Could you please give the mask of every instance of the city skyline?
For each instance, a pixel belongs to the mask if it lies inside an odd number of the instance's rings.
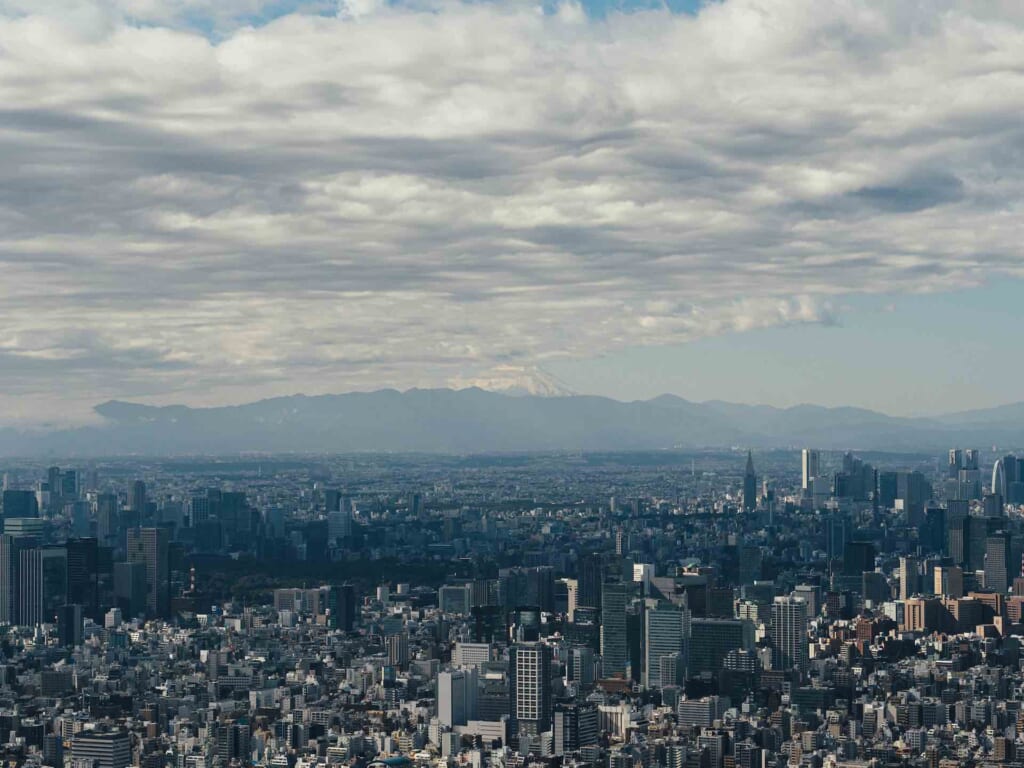
[[[1004,351],[1021,314],[1013,299],[1024,273],[1017,234],[1023,180],[1016,161],[1023,30],[1020,11],[1005,4],[833,2],[738,0],[700,4],[368,2],[7,2],[0,4],[5,117],[0,235],[5,278],[0,290],[0,408],[5,423],[82,420],[104,399],[225,405],[281,394],[444,386],[493,377],[509,368],[546,369],[578,391],[634,400],[668,391],[697,401],[719,396],[741,402],[850,404],[909,416],[1012,401],[1020,364]]]

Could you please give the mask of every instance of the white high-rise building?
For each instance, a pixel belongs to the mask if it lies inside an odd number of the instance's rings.
[[[772,605],[772,623],[770,632],[773,654],[773,667],[780,670],[798,669],[805,673],[808,667],[807,610],[807,603],[803,598],[787,596],[776,597]]]
[[[449,727],[460,725],[466,725],[468,721],[477,719],[478,715],[478,673],[476,667],[438,673],[437,691],[438,717],[440,724]]]

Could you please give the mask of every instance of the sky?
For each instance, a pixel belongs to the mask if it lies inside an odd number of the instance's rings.
[[[693,399],[862,405],[897,414],[923,414],[1016,401],[1023,366],[1015,353],[1024,265],[1021,252],[1024,188],[1024,5],[1006,0],[722,0],[718,2],[461,2],[457,0],[0,0],[0,423],[75,422],[106,399],[199,405],[237,403],[274,395],[487,383],[543,371],[577,391],[630,399],[671,392]]]

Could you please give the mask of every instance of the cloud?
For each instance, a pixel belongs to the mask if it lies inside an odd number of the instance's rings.
[[[543,14],[531,3],[270,3],[263,0],[62,3],[0,0],[0,392],[0,407],[59,401],[47,414],[113,396],[209,403],[287,392],[441,384],[569,356],[588,357],[635,345],[657,345],[781,324],[836,323],[835,300],[843,294],[946,290],[1024,271],[1020,251],[1024,74],[1024,12],[1005,4],[860,0],[724,0],[688,17],[657,8],[590,19],[573,3]]]

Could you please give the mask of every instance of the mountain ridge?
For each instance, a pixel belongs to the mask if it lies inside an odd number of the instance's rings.
[[[898,417],[859,407],[801,404],[784,408],[713,401],[697,402],[667,393],[648,400],[621,401],[598,395],[545,396],[499,393],[473,386],[464,388],[393,389],[318,395],[294,394],[227,406],[193,407],[180,404],[157,406],[112,399],[94,407],[103,422],[99,425],[51,431],[0,429],[0,455],[166,455],[191,453],[288,452],[318,453],[375,452],[479,453],[521,451],[748,447],[777,448],[809,445],[825,449],[939,450],[954,445],[1024,445],[1024,403],[933,417]]]

